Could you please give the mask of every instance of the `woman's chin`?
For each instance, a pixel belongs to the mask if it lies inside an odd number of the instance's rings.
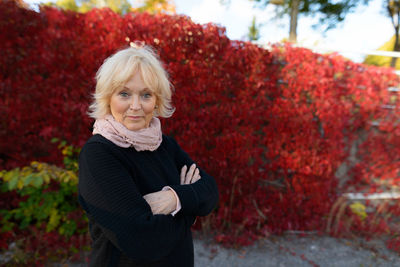
[[[136,131],[146,128],[144,122],[134,122],[132,123],[128,123],[123,125],[129,130],[132,131]]]

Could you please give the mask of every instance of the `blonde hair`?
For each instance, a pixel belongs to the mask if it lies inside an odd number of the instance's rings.
[[[110,109],[109,105],[112,94],[118,89],[122,87],[138,72],[139,72],[144,83],[156,96],[156,106],[155,115],[166,118],[171,117],[175,110],[172,104],[171,100],[173,88],[168,78],[168,74],[162,66],[161,61],[151,47],[144,45],[139,45],[133,44],[132,46],[121,50],[117,52],[105,60],[99,69],[96,74],[96,87],[94,95],[93,93],[94,100],[89,107],[89,116],[95,119],[99,119],[110,113]]]

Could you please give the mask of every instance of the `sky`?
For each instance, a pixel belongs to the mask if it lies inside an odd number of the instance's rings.
[[[371,0],[367,6],[361,6],[353,13],[347,15],[345,21],[341,25],[336,28],[326,32],[325,37],[319,30],[313,30],[312,26],[318,20],[308,17],[302,17],[299,19],[297,32],[298,36],[298,41],[300,45],[309,47],[311,46],[329,50],[338,51],[343,55],[357,62],[361,62],[366,56],[358,53],[361,51],[375,51],[386,42],[394,35],[394,30],[389,17],[385,15],[383,5],[384,0]],[[264,9],[254,8],[254,3],[248,0],[232,0],[229,7],[221,5],[219,0],[175,0],[177,13],[182,13],[191,17],[193,21],[200,23],[213,22],[225,27],[229,38],[232,39],[243,39],[246,35],[253,16],[256,16],[257,23],[262,23],[260,43],[265,44],[278,42],[288,37],[289,27],[289,17],[278,20],[274,20],[274,10],[273,6],[268,6]],[[342,51],[351,51],[351,53],[345,53]]]
[[[300,17],[297,30],[299,46],[312,47],[321,52],[326,50],[335,51],[356,62],[362,62],[366,55],[360,52],[369,51],[375,51],[386,42],[394,35],[394,30],[389,17],[384,13],[383,0],[371,0],[367,6],[359,6],[355,12],[347,15],[345,21],[336,28],[329,31],[324,34],[319,30],[313,30],[312,25],[316,23],[318,19],[309,17]],[[226,32],[228,37],[233,40],[245,40],[247,32],[252,20],[255,15],[257,22],[262,24],[260,33],[261,37],[258,43],[267,45],[278,42],[288,37],[289,27],[289,16],[278,20],[274,19],[274,8],[270,5],[263,9],[256,8],[251,0],[230,0],[230,5],[222,5],[220,0],[174,0],[177,13],[187,15],[196,23],[205,23],[212,22],[226,28]],[[32,5],[42,0],[26,0]]]

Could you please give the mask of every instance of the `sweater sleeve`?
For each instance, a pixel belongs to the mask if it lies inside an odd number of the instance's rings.
[[[216,207],[218,200],[218,189],[214,178],[207,174],[204,170],[197,166],[200,172],[201,179],[192,184],[182,185],[171,185],[179,197],[181,204],[181,212],[184,214],[200,216],[205,216],[209,214]],[[189,168],[194,162],[185,151],[183,151],[174,139],[170,138],[175,148],[175,160],[179,170],[186,164]]]
[[[170,215],[153,215],[150,207],[141,195],[128,171],[107,145],[100,143],[88,143],[83,148],[80,155],[79,164],[79,196],[80,204],[88,214],[92,218],[99,224],[107,238],[120,250],[133,260],[139,260],[160,259],[168,255],[182,237],[186,228],[189,227],[184,216],[174,217]]]

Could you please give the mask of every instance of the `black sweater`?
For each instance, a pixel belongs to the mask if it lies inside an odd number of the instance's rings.
[[[201,180],[189,185],[180,185],[180,170],[185,164],[189,167],[193,162],[172,138],[164,135],[160,147],[153,152],[147,151],[138,152],[133,148],[124,148],[117,146],[107,139],[100,135],[94,135],[86,142],[81,151],[79,162],[79,202],[86,212],[89,219],[89,228],[92,239],[92,253],[89,266],[101,267],[106,266],[164,266],[185,267],[194,265],[193,252],[193,242],[190,228],[194,221],[196,216],[204,216],[210,213],[216,205],[218,200],[218,193],[215,180],[200,168]],[[153,215],[150,207],[142,196],[149,193],[159,191],[166,185],[171,186],[179,197],[182,208],[175,216],[169,215]]]

